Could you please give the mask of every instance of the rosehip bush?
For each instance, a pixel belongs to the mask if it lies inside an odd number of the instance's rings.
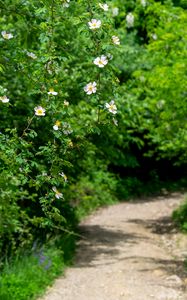
[[[1,130],[0,139],[1,199],[0,214],[2,215],[0,227],[1,247],[9,246],[9,240],[14,249],[19,245],[24,244],[53,231],[71,231],[71,226],[75,217],[68,198],[63,195],[67,193],[68,186],[80,179],[81,173],[89,169],[84,163],[90,154],[94,152],[96,147],[93,141],[93,134],[100,134],[101,128],[116,125],[117,104],[115,98],[118,85],[114,61],[120,46],[120,39],[116,34],[112,9],[105,3],[99,3],[95,1],[64,1],[60,0],[46,1],[14,1],[6,0],[0,4],[2,13],[0,20],[2,30],[0,40],[2,52],[0,64],[1,83],[0,90],[0,100]],[[98,159],[98,172],[104,168]],[[94,173],[97,168],[92,168]]]
[[[82,215],[93,207],[115,201],[115,194],[118,188],[116,177],[109,172],[113,167],[134,169],[141,166],[138,157],[145,155],[156,158],[166,157],[180,164],[186,163],[186,73],[185,69],[186,53],[186,11],[180,7],[174,7],[171,1],[136,0],[127,1],[117,0],[110,1],[70,0],[5,0],[0,2],[1,15],[0,20],[1,27],[0,40],[1,51],[0,64],[0,182],[0,251],[6,254],[20,246],[30,245],[35,239],[44,239],[59,232],[71,232],[77,220],[77,210]],[[127,183],[123,190],[133,186],[139,180],[128,178]]]

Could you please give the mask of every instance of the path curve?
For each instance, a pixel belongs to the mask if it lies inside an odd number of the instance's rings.
[[[79,243],[77,252],[75,265],[67,270],[64,277],[57,279],[54,285],[48,289],[47,293],[42,300],[153,300],[187,300],[187,274],[184,269],[184,259],[187,252],[187,238],[176,231],[171,222],[170,215],[174,208],[178,206],[182,198],[180,194],[175,193],[167,197],[158,197],[155,199],[118,204],[107,208],[102,209],[86,219],[80,226],[81,234],[85,237]]]

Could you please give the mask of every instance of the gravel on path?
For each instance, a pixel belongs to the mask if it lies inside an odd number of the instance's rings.
[[[65,276],[56,280],[53,286],[49,288],[45,296],[41,300],[153,300],[187,300],[187,274],[184,268],[184,262],[187,249],[187,237],[177,231],[174,227],[170,217],[171,213],[179,204],[184,196],[177,193],[167,196],[161,196],[154,199],[148,199],[131,202],[122,203],[98,210],[94,215],[90,216],[80,224],[80,232],[83,237],[78,243],[77,252],[74,265],[66,271]]]

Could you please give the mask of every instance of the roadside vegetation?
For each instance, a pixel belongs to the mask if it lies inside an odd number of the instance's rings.
[[[65,265],[70,263],[76,238],[76,227],[81,218],[103,205],[107,205],[145,195],[150,195],[186,187],[187,145],[187,75],[186,71],[187,57],[187,1],[119,0],[100,2],[93,0],[2,0],[0,4],[0,22],[1,26],[0,43],[1,48],[0,65],[0,257],[0,300],[35,299],[58,274],[62,273]],[[180,223],[183,229],[187,229],[187,210],[186,204],[174,214],[176,222]]]

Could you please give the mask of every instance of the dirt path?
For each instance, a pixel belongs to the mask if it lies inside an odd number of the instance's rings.
[[[187,252],[187,238],[174,229],[169,216],[173,210],[178,205],[181,200],[182,196],[178,194],[174,194],[169,197],[159,197],[151,201],[144,201],[129,203],[124,203],[100,210],[94,215],[85,220],[80,227],[81,232],[84,237],[79,243],[75,265],[67,270],[65,277],[57,279],[53,287],[49,289],[43,300],[150,300],[154,299],[161,300],[187,300],[187,274],[184,270],[184,258]]]

